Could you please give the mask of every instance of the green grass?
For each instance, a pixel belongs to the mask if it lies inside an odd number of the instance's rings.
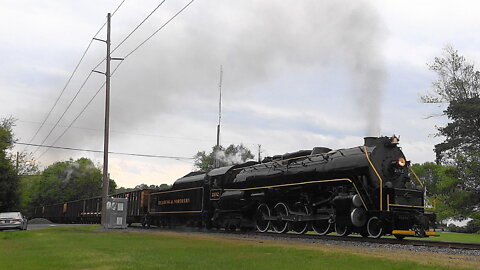
[[[226,269],[230,270],[239,269],[353,269],[357,270],[368,269],[452,269],[452,265],[433,265],[431,261],[423,264],[417,262],[393,260],[358,254],[354,255],[336,248],[325,248],[321,249],[303,248],[301,244],[291,245],[280,245],[255,241],[224,239],[204,236],[167,235],[155,233],[133,232],[97,232],[98,226],[82,226],[80,227],[60,227],[34,231],[18,231],[0,232],[0,269],[180,269],[184,270],[195,269]]]
[[[469,234],[465,233],[443,232],[438,232],[436,233],[440,235],[437,237],[418,238],[412,237],[406,237],[406,239],[414,239],[419,240],[434,241],[457,242],[479,243],[480,245],[480,233]],[[360,235],[356,234],[352,234],[351,237],[361,237]],[[384,236],[381,238],[396,238],[393,236]],[[337,235],[334,231],[329,235]],[[309,232],[309,234],[316,234],[313,232]]]
[[[480,243],[480,233],[470,234],[463,233],[447,232],[438,232],[439,236],[440,237],[437,237],[421,238],[425,240],[437,241],[458,242],[459,242]]]
[[[480,243],[480,234],[476,233],[477,234],[458,233],[450,232],[438,232],[436,233],[440,236],[436,237],[419,238],[411,237],[406,237],[406,239],[412,239],[430,241],[436,241],[453,242],[457,242]],[[383,236],[386,238],[394,238],[394,236]]]

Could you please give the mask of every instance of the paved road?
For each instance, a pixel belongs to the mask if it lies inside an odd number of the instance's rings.
[[[42,229],[50,227],[58,227],[75,226],[79,226],[90,225],[88,224],[28,224],[28,230],[35,230]],[[5,231],[19,231],[15,229],[11,229],[13,230],[2,230]]]

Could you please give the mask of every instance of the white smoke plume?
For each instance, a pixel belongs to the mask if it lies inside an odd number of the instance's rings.
[[[248,154],[247,150],[243,149],[239,149],[239,151],[235,153],[226,153],[225,151],[221,150],[217,151],[215,154],[215,159],[219,161],[222,166],[227,166],[237,164],[244,162],[245,158]]]
[[[229,1],[208,1],[198,5],[187,14],[189,22],[179,21],[168,37],[160,38],[144,48],[120,74],[127,75],[118,77],[117,89],[119,98],[113,106],[114,125],[119,122],[130,125],[139,121],[146,121],[172,107],[182,108],[192,106],[192,100],[196,97],[197,106],[207,101],[215,100],[217,94],[214,90],[218,81],[218,67],[221,62],[229,72],[223,77],[229,92],[239,97],[251,94],[252,89],[256,85],[277,76],[286,68],[311,68],[321,71],[318,67],[341,66],[347,73],[351,95],[360,112],[361,121],[365,123],[365,135],[378,135],[380,131],[382,89],[385,78],[385,65],[381,49],[383,44],[384,32],[377,11],[365,1],[351,1],[347,0],[327,1],[306,0],[302,1],[260,1],[248,0],[239,2]],[[216,11],[206,15],[205,10]],[[331,89],[317,89],[327,92]],[[135,72],[134,67],[140,68]],[[271,89],[273,95],[275,89]]]
[[[79,161],[74,161],[76,162],[71,162],[69,165],[63,172],[64,177],[60,180],[64,183],[69,183],[72,177],[73,176],[71,175],[75,173],[78,176],[82,177],[82,176],[86,175],[86,170],[79,170],[80,168],[80,163],[77,162]],[[91,170],[89,169],[93,169],[96,167],[91,163],[86,163],[85,169]]]
[[[66,183],[70,182],[71,177],[74,172],[80,168],[80,164],[76,163],[78,162],[72,162],[64,172],[64,177],[60,180],[64,183]]]
[[[125,61],[112,79],[111,130],[131,130],[154,121],[159,121],[170,112],[178,110],[188,110],[194,112],[217,99],[218,68],[222,63],[229,71],[224,77],[224,83],[228,88],[232,99],[250,96],[254,88],[286,71],[315,69],[322,73],[322,67],[334,66],[347,71],[352,96],[361,112],[359,121],[366,123],[365,135],[378,135],[380,127],[382,90],[385,75],[381,47],[384,37],[384,30],[376,10],[366,1],[337,0],[333,1],[306,0],[300,1],[248,0],[242,1],[198,1],[171,24]],[[116,51],[114,56],[123,56],[131,50],[180,7],[181,3],[172,3],[168,10],[153,19]],[[103,123],[98,116],[103,114],[103,94],[99,96],[76,125],[101,128]],[[112,44],[117,44],[132,27],[121,20],[120,16],[114,18],[115,29]],[[60,143],[67,145],[91,138],[70,132]],[[99,49],[97,57],[102,60],[104,51]],[[91,94],[79,103],[85,104]],[[88,89],[96,89],[93,82]],[[99,75],[97,84],[103,81]],[[132,23],[139,19],[129,18]],[[330,89],[317,89],[326,92]],[[273,96],[276,89],[271,89]],[[66,118],[73,118],[73,113]]]

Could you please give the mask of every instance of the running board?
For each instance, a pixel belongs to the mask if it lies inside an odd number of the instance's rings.
[[[418,232],[409,230],[393,230],[392,233],[394,235],[403,235],[408,236],[421,237]],[[425,234],[426,237],[433,236],[439,236],[436,232],[430,231],[426,231]]]
[[[332,218],[332,216],[328,215],[317,215],[309,216],[291,215],[289,216],[282,216],[284,217],[274,216],[264,217],[264,220],[269,221],[291,221],[298,222],[307,221],[324,220],[328,220]]]

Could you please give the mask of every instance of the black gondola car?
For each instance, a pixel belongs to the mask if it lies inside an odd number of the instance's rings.
[[[81,223],[82,214],[84,206],[85,200],[80,200],[72,201],[65,203],[65,207],[66,207],[64,215],[65,221],[69,223]]]
[[[45,206],[38,208],[41,211],[38,211],[39,216],[36,217],[48,217],[49,220],[53,222],[61,223],[65,221],[64,216],[65,210],[66,212],[65,203],[56,203],[58,204],[54,204]]]
[[[100,223],[101,219],[101,214],[102,200],[100,196],[90,198],[55,204],[47,205],[34,208],[33,217],[40,217],[49,219],[53,222],[64,223],[84,223],[89,224]],[[145,224],[147,215],[149,196],[151,189],[143,189],[114,194],[109,196],[119,198],[127,198],[128,205],[127,208],[127,223],[130,224],[136,222]]]
[[[147,222],[146,217],[147,217],[148,211],[150,193],[153,189],[143,189],[139,190],[135,190],[127,192],[118,193],[110,196],[117,198],[127,198],[127,223],[129,226],[133,223],[140,223],[144,226]]]
[[[96,197],[85,199],[83,201],[83,207],[84,208],[80,209],[81,223],[91,224],[94,223],[100,223],[101,215],[101,206],[102,208],[101,201],[101,197],[98,196]]]

